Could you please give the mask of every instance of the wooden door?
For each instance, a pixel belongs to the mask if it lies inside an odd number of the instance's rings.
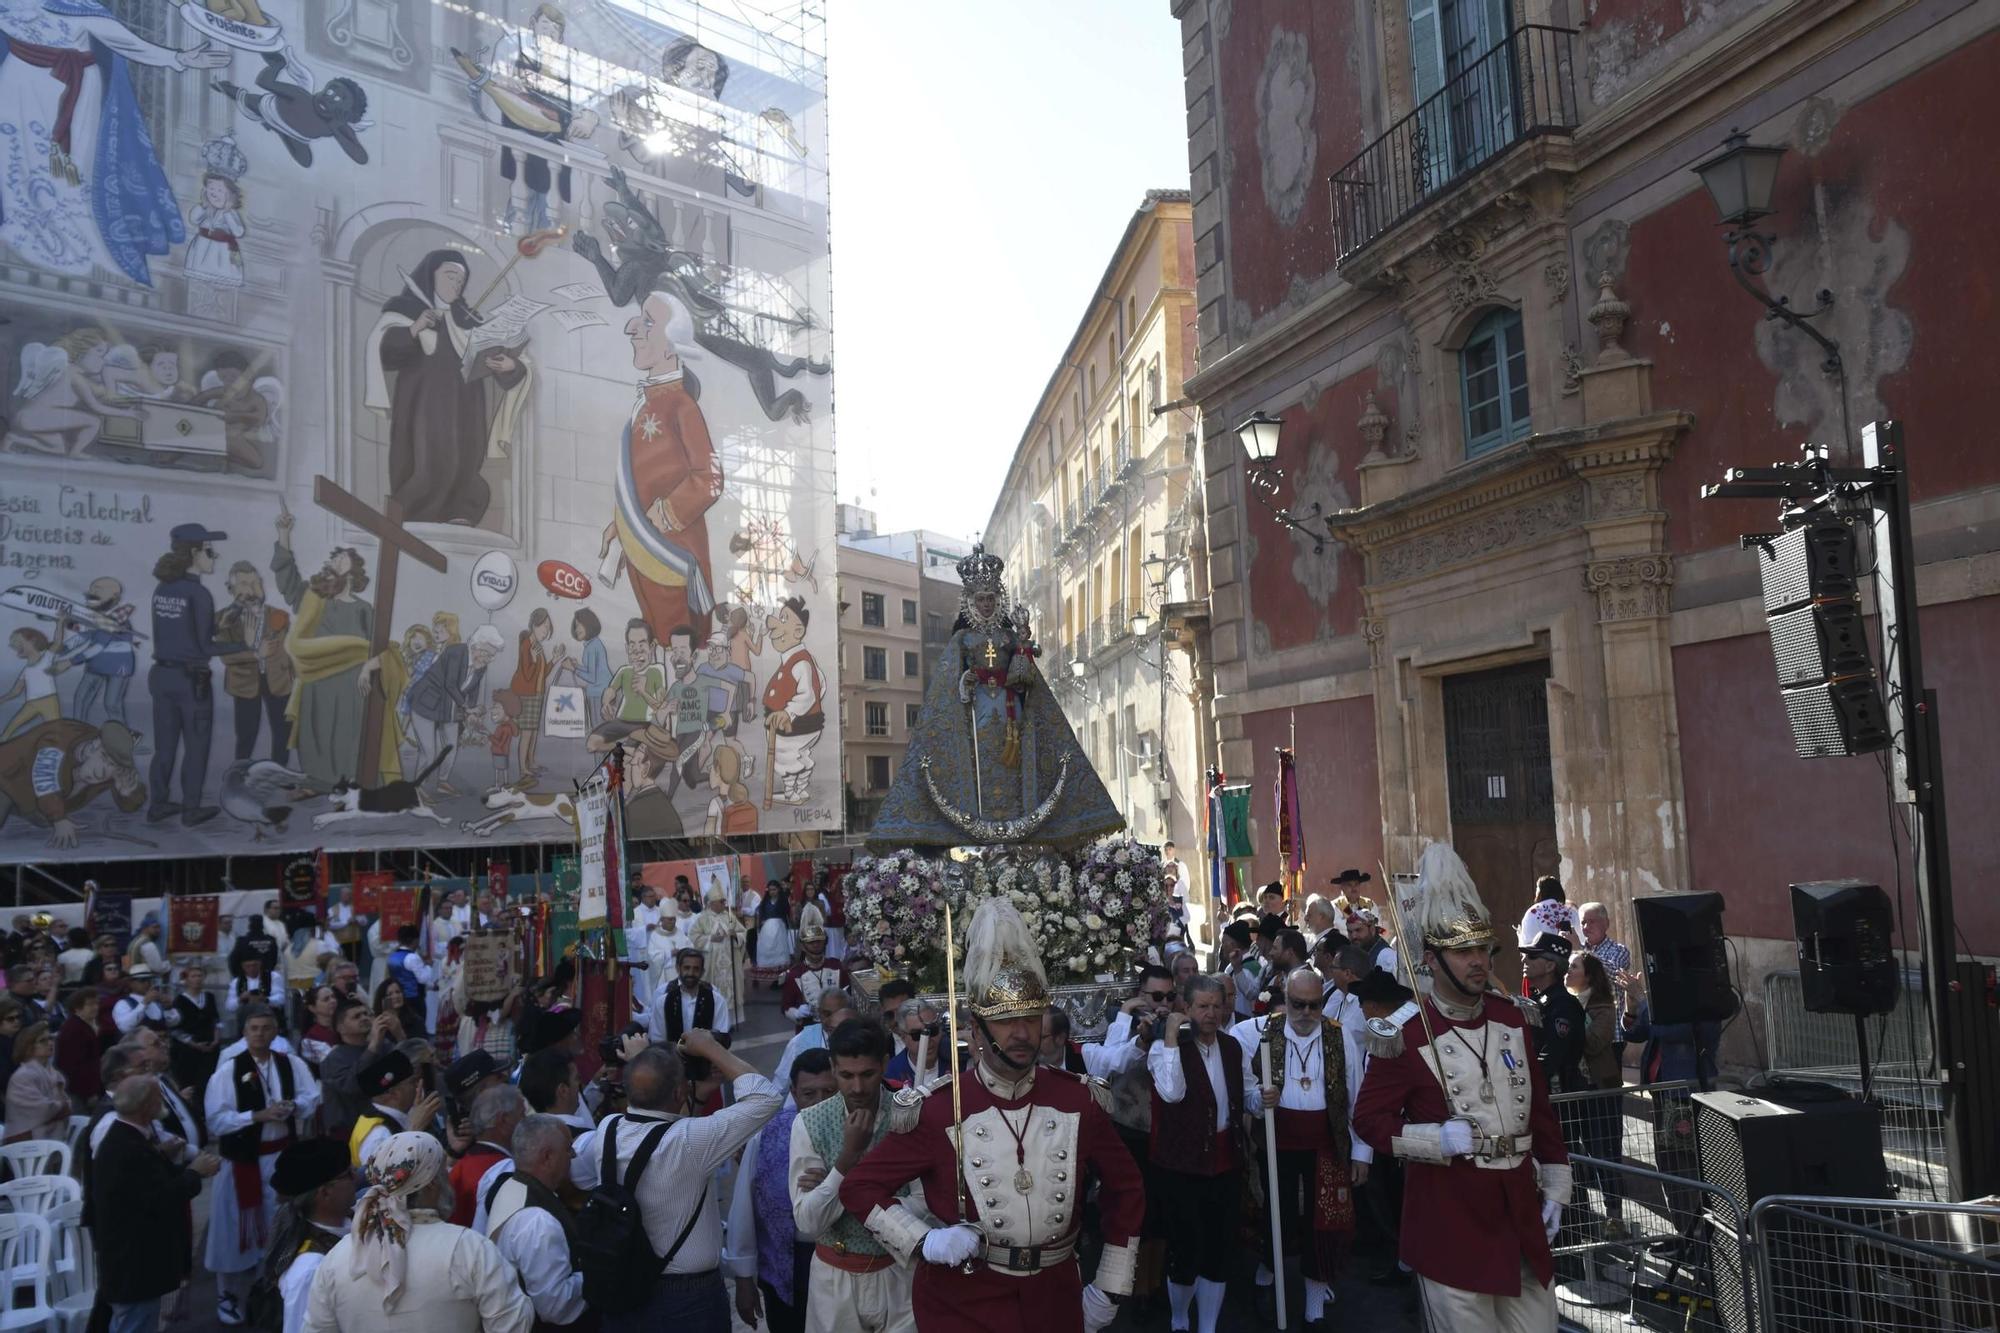
[[[1546,688],[1549,671],[1546,661],[1449,677],[1443,683],[1449,793],[1454,846],[1467,865],[1491,914],[1502,945],[1497,962],[1510,990],[1519,977],[1519,957],[1514,945],[1515,927],[1533,900],[1535,879],[1558,870]]]

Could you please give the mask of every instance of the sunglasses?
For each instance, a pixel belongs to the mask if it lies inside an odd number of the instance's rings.
[[[1295,997],[1287,997],[1287,1003],[1292,1008],[1302,1010],[1323,1010],[1325,1006],[1325,998],[1302,999]]]
[[[1144,996],[1147,1000],[1157,1003],[1163,1003],[1170,1002],[1173,997],[1173,991],[1145,991]]]

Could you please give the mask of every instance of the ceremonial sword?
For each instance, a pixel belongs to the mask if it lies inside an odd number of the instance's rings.
[[[965,1161],[958,1045],[958,994],[955,976],[955,936],[953,931],[951,906],[947,900],[944,908],[945,926],[946,993],[949,1048],[947,1061],[951,1088],[954,1146],[956,1162],[954,1176],[958,1224],[973,1226],[966,1214]],[[977,1260],[969,1259],[959,1267],[968,1274],[975,1270]]]

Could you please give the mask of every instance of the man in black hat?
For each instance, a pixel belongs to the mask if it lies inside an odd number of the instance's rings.
[[[460,1108],[469,1109],[479,1094],[489,1088],[506,1082],[506,1072],[501,1069],[490,1051],[477,1049],[454,1061],[444,1072],[444,1083],[454,1103]]]
[[[400,1049],[392,1049],[358,1069],[356,1080],[371,1106],[358,1117],[348,1139],[352,1167],[365,1168],[372,1153],[397,1132],[428,1130],[442,1106],[437,1094],[423,1093],[415,1065]]]
[[[580,1009],[563,1009],[557,1010],[524,1008],[519,1044],[524,1064],[527,1057],[549,1050],[558,1050],[572,1060],[582,1051],[579,1033],[583,1015]]]
[[[1542,1019],[1535,1049],[1551,1092],[1582,1091],[1588,1087],[1580,1066],[1586,1021],[1580,1002],[1565,989],[1564,980],[1571,951],[1570,943],[1558,933],[1545,932],[1523,950],[1524,972],[1533,1001],[1541,1008]]]
[[[212,596],[199,579],[216,568],[215,544],[228,537],[199,523],[184,523],[171,529],[171,549],[156,562],[154,573],[157,582],[152,601],[152,664],[148,677],[154,730],[154,756],[150,770],[148,821],[157,823],[177,814],[189,828],[214,818],[219,809],[202,803],[211,742],[213,714],[212,658],[243,650],[241,643],[221,643],[215,639],[215,611]],[[180,763],[181,802],[169,800],[177,755]]]
[[[1219,970],[1232,984],[1232,1008],[1237,1019],[1251,1017],[1251,1000],[1255,993],[1257,978],[1261,975],[1262,965],[1253,948],[1254,932],[1249,921],[1239,919],[1232,922],[1222,930],[1218,944]]]
[[[253,1322],[262,1309],[267,1291],[283,1306],[283,1327],[290,1329],[302,1327],[310,1288],[323,1257],[349,1232],[357,1185],[347,1148],[338,1140],[323,1137],[300,1140],[279,1153],[272,1177],[273,1191],[285,1202],[273,1242],[266,1256],[264,1272],[251,1298]]]

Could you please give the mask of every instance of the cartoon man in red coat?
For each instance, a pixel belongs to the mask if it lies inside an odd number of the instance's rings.
[[[600,548],[600,576],[614,583],[621,567],[629,571],[641,612],[662,642],[675,630],[691,627],[697,648],[705,642],[715,607],[706,515],[724,491],[724,477],[704,418],[682,364],[694,351],[692,322],[685,306],[669,293],[654,291],[626,326],[635,366],[642,374],[638,397],[624,434],[616,487],[617,508]]]
[[[1033,938],[1010,900],[996,897],[981,904],[968,932],[964,978],[973,1024],[974,1068],[924,1089],[898,1092],[892,1129],[838,1186],[841,1204],[899,1259],[919,1259],[911,1300],[919,1333],[1093,1333],[1111,1323],[1131,1286],[1145,1205],[1143,1179],[1106,1112],[1110,1093],[1102,1081],[1038,1065],[1043,1014],[1051,1000]],[[1076,1257],[1086,1184],[1094,1173],[1104,1249],[1092,1284],[1083,1284]],[[914,1180],[936,1225],[898,1201],[897,1192]],[[963,1159],[955,1148],[951,1083],[961,1088]]]
[[[1495,936],[1489,915],[1463,863],[1448,845],[1433,842],[1421,857],[1418,897],[1407,922],[1431,971],[1432,993],[1368,1023],[1363,1045],[1370,1058],[1353,1115],[1354,1129],[1378,1155],[1393,1154],[1406,1167],[1401,1257],[1419,1276],[1427,1327],[1439,1333],[1553,1333],[1557,1326],[1551,1243],[1571,1194],[1571,1168],[1522,1006],[1487,987]]]

